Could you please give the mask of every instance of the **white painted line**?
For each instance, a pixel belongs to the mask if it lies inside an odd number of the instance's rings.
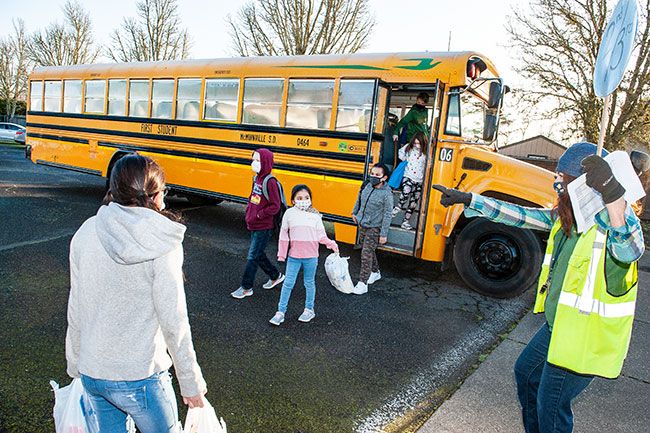
[[[71,230],[63,233],[40,239],[29,241],[19,242],[6,245],[0,246],[0,252],[9,250],[25,246],[33,245],[37,244],[51,241],[66,237],[72,236],[77,230]]]

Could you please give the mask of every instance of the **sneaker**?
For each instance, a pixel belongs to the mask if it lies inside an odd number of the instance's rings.
[[[287,276],[281,273],[280,273],[279,277],[275,280],[269,279],[262,287],[265,289],[269,290],[275,287],[284,281],[286,277]]]
[[[401,224],[401,228],[407,230],[413,230],[413,228],[410,224],[408,220],[406,220]]]
[[[279,311],[275,313],[275,315],[268,321],[273,325],[278,326],[282,323],[284,322],[285,314]]]
[[[238,299],[242,299],[246,297],[254,295],[253,294],[253,289],[246,290],[242,286],[235,291],[231,293],[231,297]]]
[[[401,210],[400,207],[396,206],[392,209],[392,217],[395,217],[400,211]]]
[[[353,294],[357,294],[359,295],[367,293],[368,289],[368,288],[367,284],[360,281],[359,281],[352,291]]]
[[[381,275],[380,271],[376,271],[378,272],[372,272],[369,277],[367,284],[369,285],[381,279]]]
[[[314,311],[310,309],[306,308],[305,308],[303,312],[298,319],[300,322],[304,322],[305,323],[310,322],[316,316]]]

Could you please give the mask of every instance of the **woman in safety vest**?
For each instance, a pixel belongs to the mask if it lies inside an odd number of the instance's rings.
[[[625,190],[613,175],[609,164],[597,154],[593,143],[576,143],[566,150],[558,162],[554,187],[558,194],[557,204],[551,209],[530,208],[437,185],[433,187],[442,192],[441,203],[445,207],[461,203],[465,205],[465,215],[486,217],[493,221],[523,228],[550,231],[538,285],[534,313],[545,312],[546,322],[522,352],[514,367],[524,426],[527,433],[571,432],[573,428],[572,400],[586,388],[595,376],[615,379],[620,374],[630,341],[637,290],[637,261],[644,253],[644,242],[639,219],[624,198]],[[582,233],[577,232],[567,184],[584,173],[589,186],[602,196],[606,208],[596,215],[596,224]]]

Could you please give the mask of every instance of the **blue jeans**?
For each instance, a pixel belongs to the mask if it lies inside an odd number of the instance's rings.
[[[278,311],[285,313],[287,309],[288,302],[298,276],[300,269],[303,268],[303,279],[306,292],[305,308],[313,310],[314,306],[316,288],[315,283],[315,276],[318,263],[318,257],[301,259],[288,257],[286,268],[286,277],[283,284],[279,303],[278,307]]]
[[[279,278],[280,274],[278,270],[270,261],[266,255],[265,250],[267,245],[273,234],[273,230],[269,230],[251,231],[251,242],[248,253],[246,266],[244,272],[241,285],[244,289],[249,290],[253,288],[253,286],[258,266],[273,280]]]
[[[523,421],[526,433],[570,433],[573,429],[573,416],[571,406],[572,400],[580,394],[593,380],[593,376],[580,375],[547,363],[547,357],[551,335],[548,325],[546,323],[530,341],[517,360],[514,369],[517,386],[518,395],[522,409]]]
[[[181,433],[178,417],[177,404],[169,373],[165,371],[153,375],[145,379],[133,381],[116,381],[96,379],[82,375],[81,379],[85,389],[84,404],[84,413],[89,433],[126,433],[126,417],[131,415],[140,433]]]

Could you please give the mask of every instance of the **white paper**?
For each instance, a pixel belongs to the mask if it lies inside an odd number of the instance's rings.
[[[592,227],[595,223],[595,215],[605,208],[601,195],[586,184],[586,175],[583,174],[568,185],[568,191],[571,201],[576,221],[577,230],[580,234]],[[646,195],[640,180],[636,174],[632,165],[628,154],[623,151],[614,151],[604,158],[609,164],[616,179],[625,189],[625,193],[624,197],[627,203],[633,203]]]

